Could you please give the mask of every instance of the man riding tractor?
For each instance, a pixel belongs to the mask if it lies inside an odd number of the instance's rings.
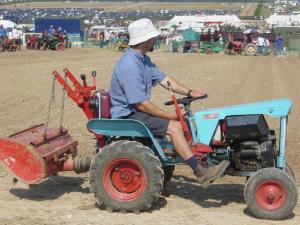
[[[171,77],[167,76],[152,63],[150,57],[145,53],[153,51],[156,37],[160,35],[159,31],[155,28],[152,22],[148,19],[141,19],[131,23],[128,28],[130,37],[129,44],[130,48],[117,63],[114,70],[111,83],[110,92],[112,105],[111,112],[112,118],[132,119],[137,120],[145,124],[153,133],[158,138],[163,138],[167,135],[170,136],[176,151],[186,162],[192,169],[197,178],[199,183],[205,186],[211,183],[216,179],[220,177],[229,165],[229,161],[224,160],[219,164],[213,167],[207,168],[203,168],[193,154],[185,137],[180,123],[176,114],[167,112],[155,105],[151,100],[151,92],[152,86],[159,84],[166,89],[169,83],[172,85],[174,92],[184,95],[194,97],[206,96],[205,92],[198,90],[190,90]]]

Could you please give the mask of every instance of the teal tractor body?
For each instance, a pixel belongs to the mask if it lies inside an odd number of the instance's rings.
[[[192,151],[206,167],[215,165],[225,159],[232,163],[224,175],[242,176],[247,178],[244,195],[245,201],[251,213],[257,217],[268,219],[280,219],[288,216],[296,205],[297,191],[294,181],[294,174],[285,157],[286,147],[286,139],[287,119],[293,105],[289,99],[278,99],[218,108],[205,109],[192,113],[190,103],[198,98],[182,98],[176,103],[185,107],[188,113],[181,122],[187,123],[189,135],[185,137],[190,141]],[[157,139],[143,123],[130,119],[93,118],[87,124],[88,130],[96,134],[105,136],[107,142],[104,148],[99,148],[98,155],[91,168],[98,168],[90,170],[93,180],[101,179],[102,183],[92,189],[95,193],[96,199],[99,195],[99,201],[106,199],[101,203],[110,209],[127,211],[144,210],[148,208],[140,202],[147,201],[149,206],[155,201],[159,191],[170,181],[175,165],[184,162],[176,152],[169,138]],[[274,130],[270,129],[266,121],[265,116],[279,119],[280,127],[277,137]],[[128,187],[127,178],[130,182],[132,192],[123,191]],[[150,194],[144,198],[140,191]],[[165,103],[169,105],[174,104],[174,100]],[[128,202],[136,203],[133,208]],[[113,152],[113,157],[109,158],[110,152]],[[121,199],[128,197],[125,202]],[[116,202],[122,203],[115,206]],[[112,164],[106,164],[111,160]],[[123,169],[123,173],[118,171]]]

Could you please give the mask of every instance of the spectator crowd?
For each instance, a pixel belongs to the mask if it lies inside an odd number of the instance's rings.
[[[171,19],[176,15],[180,16],[183,15],[193,15],[197,14],[216,15],[220,15],[233,14],[238,15],[242,12],[239,10],[175,10],[171,10],[149,11],[139,11],[141,10],[122,12],[104,11],[104,9],[75,8],[37,8],[23,9],[19,8],[11,9],[0,8],[0,16],[2,15],[4,19],[11,20],[18,23],[33,23],[35,18],[76,18],[80,17],[86,20],[94,21],[96,25],[97,24],[102,23],[106,19],[133,19],[144,18],[144,17],[152,19]]]

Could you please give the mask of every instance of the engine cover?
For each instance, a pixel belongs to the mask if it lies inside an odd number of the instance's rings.
[[[227,140],[237,141],[241,142],[242,141],[249,141],[253,140],[258,141],[268,137],[269,133],[269,128],[267,124],[263,115],[245,115],[241,116],[234,116],[226,117],[225,119],[226,131],[225,136]]]

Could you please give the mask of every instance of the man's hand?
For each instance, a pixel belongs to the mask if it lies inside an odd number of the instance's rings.
[[[207,93],[199,90],[192,90],[189,95],[189,96],[194,97],[199,97],[207,95]]]
[[[185,95],[193,97],[199,97],[207,95],[206,92],[205,92],[198,90],[192,90],[189,94],[189,89],[186,88],[186,87],[179,83],[173,78],[167,75],[163,81],[161,81],[160,86],[161,84],[164,88],[169,89],[168,84],[168,82],[170,82],[172,86],[173,91],[176,93],[183,95]]]

